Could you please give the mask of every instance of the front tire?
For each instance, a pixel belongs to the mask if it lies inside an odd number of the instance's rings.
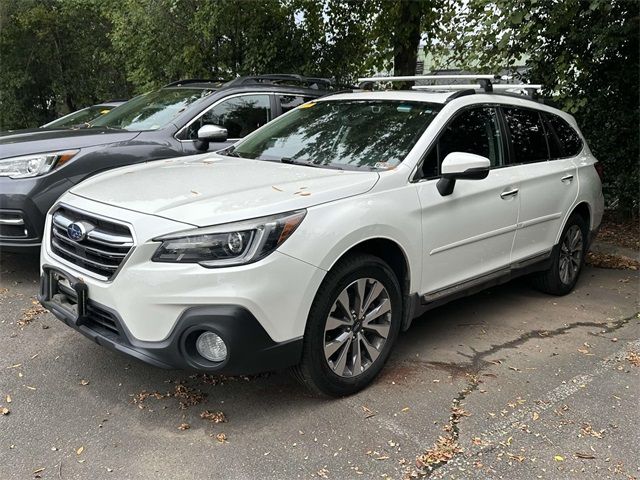
[[[332,396],[343,396],[355,393],[367,386],[379,373],[387,359],[400,330],[403,306],[401,289],[397,278],[387,264],[377,257],[365,254],[355,254],[341,261],[330,271],[318,290],[310,311],[305,332],[302,359],[301,363],[293,369],[294,376],[312,392]]]
[[[547,270],[536,275],[532,278],[534,287],[546,293],[559,296],[565,295],[572,291],[576,284],[584,264],[586,254],[588,226],[582,216],[574,213],[569,218],[562,232],[559,243],[554,250],[551,267]]]

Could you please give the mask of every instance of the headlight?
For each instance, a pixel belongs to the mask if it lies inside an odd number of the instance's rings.
[[[0,160],[0,176],[7,176],[11,178],[20,178],[33,177],[45,174],[54,168],[60,167],[67,162],[77,154],[80,150],[68,150],[68,151],[45,153],[8,158]]]
[[[183,263],[197,263],[206,267],[220,267],[245,264],[257,261],[271,253],[283,243],[295,230],[301,222],[306,214],[305,209],[287,213],[245,221],[198,229],[188,232],[160,237],[153,240],[162,242],[152,258],[156,262]]]

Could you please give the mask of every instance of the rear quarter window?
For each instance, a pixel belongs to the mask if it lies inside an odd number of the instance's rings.
[[[562,157],[572,157],[578,155],[582,149],[583,144],[579,135],[565,120],[558,116],[553,114],[545,114],[548,124],[555,135],[560,145]]]

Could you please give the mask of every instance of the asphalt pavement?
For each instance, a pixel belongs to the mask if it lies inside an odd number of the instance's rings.
[[[564,297],[549,297],[530,288],[525,280],[514,281],[429,312],[402,335],[382,376],[367,390],[347,398],[328,400],[310,396],[283,371],[252,377],[229,378],[161,370],[101,348],[40,309],[35,299],[38,283],[38,260],[33,256],[3,254],[0,258],[0,479],[315,479],[446,478],[469,479],[627,479],[640,477],[640,354],[639,279],[637,271],[586,268],[574,293]]]

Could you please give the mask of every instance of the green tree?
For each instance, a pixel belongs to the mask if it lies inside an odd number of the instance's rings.
[[[72,110],[115,97],[129,96],[131,89],[126,81],[120,58],[113,50],[108,36],[111,26],[105,16],[100,2],[96,0],[66,0],[48,1],[24,0],[17,2],[10,0],[0,0],[0,129],[36,126],[54,118],[60,113]]]
[[[639,60],[640,2],[625,0],[470,0],[465,7],[457,6],[457,14],[448,17],[449,42],[454,48],[456,59],[471,68],[489,71],[513,65],[518,57],[527,56],[525,79],[543,84],[545,94],[552,97],[562,109],[574,114],[596,157],[603,163],[605,171],[605,193],[609,202],[626,215],[636,215],[639,189],[639,139],[638,135],[640,98],[639,79]]]
[[[123,56],[130,81],[137,85],[139,91],[157,87],[167,82],[184,78],[208,78],[217,77],[230,78],[244,74],[297,72],[307,61],[307,52],[301,44],[303,36],[294,19],[294,11],[288,4],[275,0],[220,0],[213,2],[205,2],[197,0],[120,0],[111,4],[108,15],[114,26],[110,36],[115,47]]]

